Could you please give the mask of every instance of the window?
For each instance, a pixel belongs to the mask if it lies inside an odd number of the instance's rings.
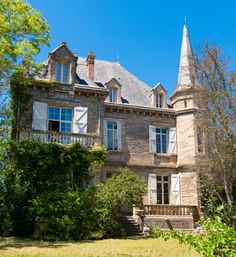
[[[118,132],[117,126],[117,122],[108,122],[107,125],[107,149],[110,150],[118,150],[118,141],[117,130]]]
[[[163,154],[165,154],[176,155],[177,153],[176,127],[162,128],[158,128],[154,126],[150,125],[149,126],[149,145],[150,153]]]
[[[117,102],[117,88],[113,88],[115,87],[109,89],[109,101],[112,102]]]
[[[157,176],[157,204],[169,204],[169,177],[167,176]]]
[[[70,133],[72,132],[72,109],[63,108],[53,107],[48,107],[48,127],[49,131],[63,132]]]
[[[69,82],[69,64],[63,63],[56,63],[56,67],[55,76],[56,81],[61,82]]]
[[[156,128],[156,153],[166,154],[167,152],[167,129]]]
[[[160,95],[156,95],[156,107],[161,108],[163,107],[163,96],[159,94]]]

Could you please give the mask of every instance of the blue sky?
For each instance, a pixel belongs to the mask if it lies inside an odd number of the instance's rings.
[[[170,94],[173,90],[177,80],[178,66],[184,17],[187,16],[187,24],[193,49],[195,50],[201,47],[205,40],[219,45],[223,50],[225,55],[230,57],[232,70],[236,70],[236,1],[218,1],[206,0],[190,1],[136,0],[29,0],[32,6],[41,12],[51,26],[51,35],[50,48],[43,48],[37,60],[42,61],[46,59],[49,50],[54,48],[62,41],[66,41],[71,50],[77,49],[78,56],[86,56],[90,50],[94,51],[96,58],[114,62],[118,53],[120,57],[120,63],[131,72],[152,87],[158,82],[162,83]]]

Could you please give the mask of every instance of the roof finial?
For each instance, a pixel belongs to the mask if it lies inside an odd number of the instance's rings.
[[[186,25],[187,21],[186,15],[184,18],[184,25]]]
[[[116,63],[119,64],[120,64],[120,57],[118,53],[117,52],[116,59]]]

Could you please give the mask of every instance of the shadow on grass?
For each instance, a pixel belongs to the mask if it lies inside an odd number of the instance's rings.
[[[32,239],[28,239],[9,237],[0,238],[0,250],[5,250],[8,248],[20,248],[32,247],[45,248],[56,248],[65,247],[69,246],[70,243],[86,243],[90,242],[90,243],[94,242],[93,240],[83,241],[54,241],[50,242],[33,240]]]
[[[30,247],[47,248],[55,248],[68,247],[70,243],[71,244],[93,243],[101,240],[92,240],[72,241],[71,240],[65,241],[54,241],[50,242],[46,241],[39,241],[27,238],[4,237],[2,239],[0,236],[0,250],[6,250],[9,248],[19,248],[17,249]],[[126,237],[118,238],[114,238],[112,239],[123,240],[134,240],[147,239],[151,237],[137,236],[128,236]]]

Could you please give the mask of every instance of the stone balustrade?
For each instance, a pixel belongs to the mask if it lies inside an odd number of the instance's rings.
[[[61,133],[50,131],[30,130],[22,130],[19,136],[19,140],[28,139],[34,139],[44,143],[56,143],[64,145],[75,143],[79,142],[82,146],[86,147],[90,147],[94,146],[99,145],[101,144],[101,140],[99,136],[98,135],[84,134],[65,133]]]
[[[177,205],[145,205],[144,208],[144,214],[147,215],[164,215],[168,216],[171,215],[171,216],[175,215],[184,216],[188,215],[195,216],[197,212],[197,206],[193,206]]]

